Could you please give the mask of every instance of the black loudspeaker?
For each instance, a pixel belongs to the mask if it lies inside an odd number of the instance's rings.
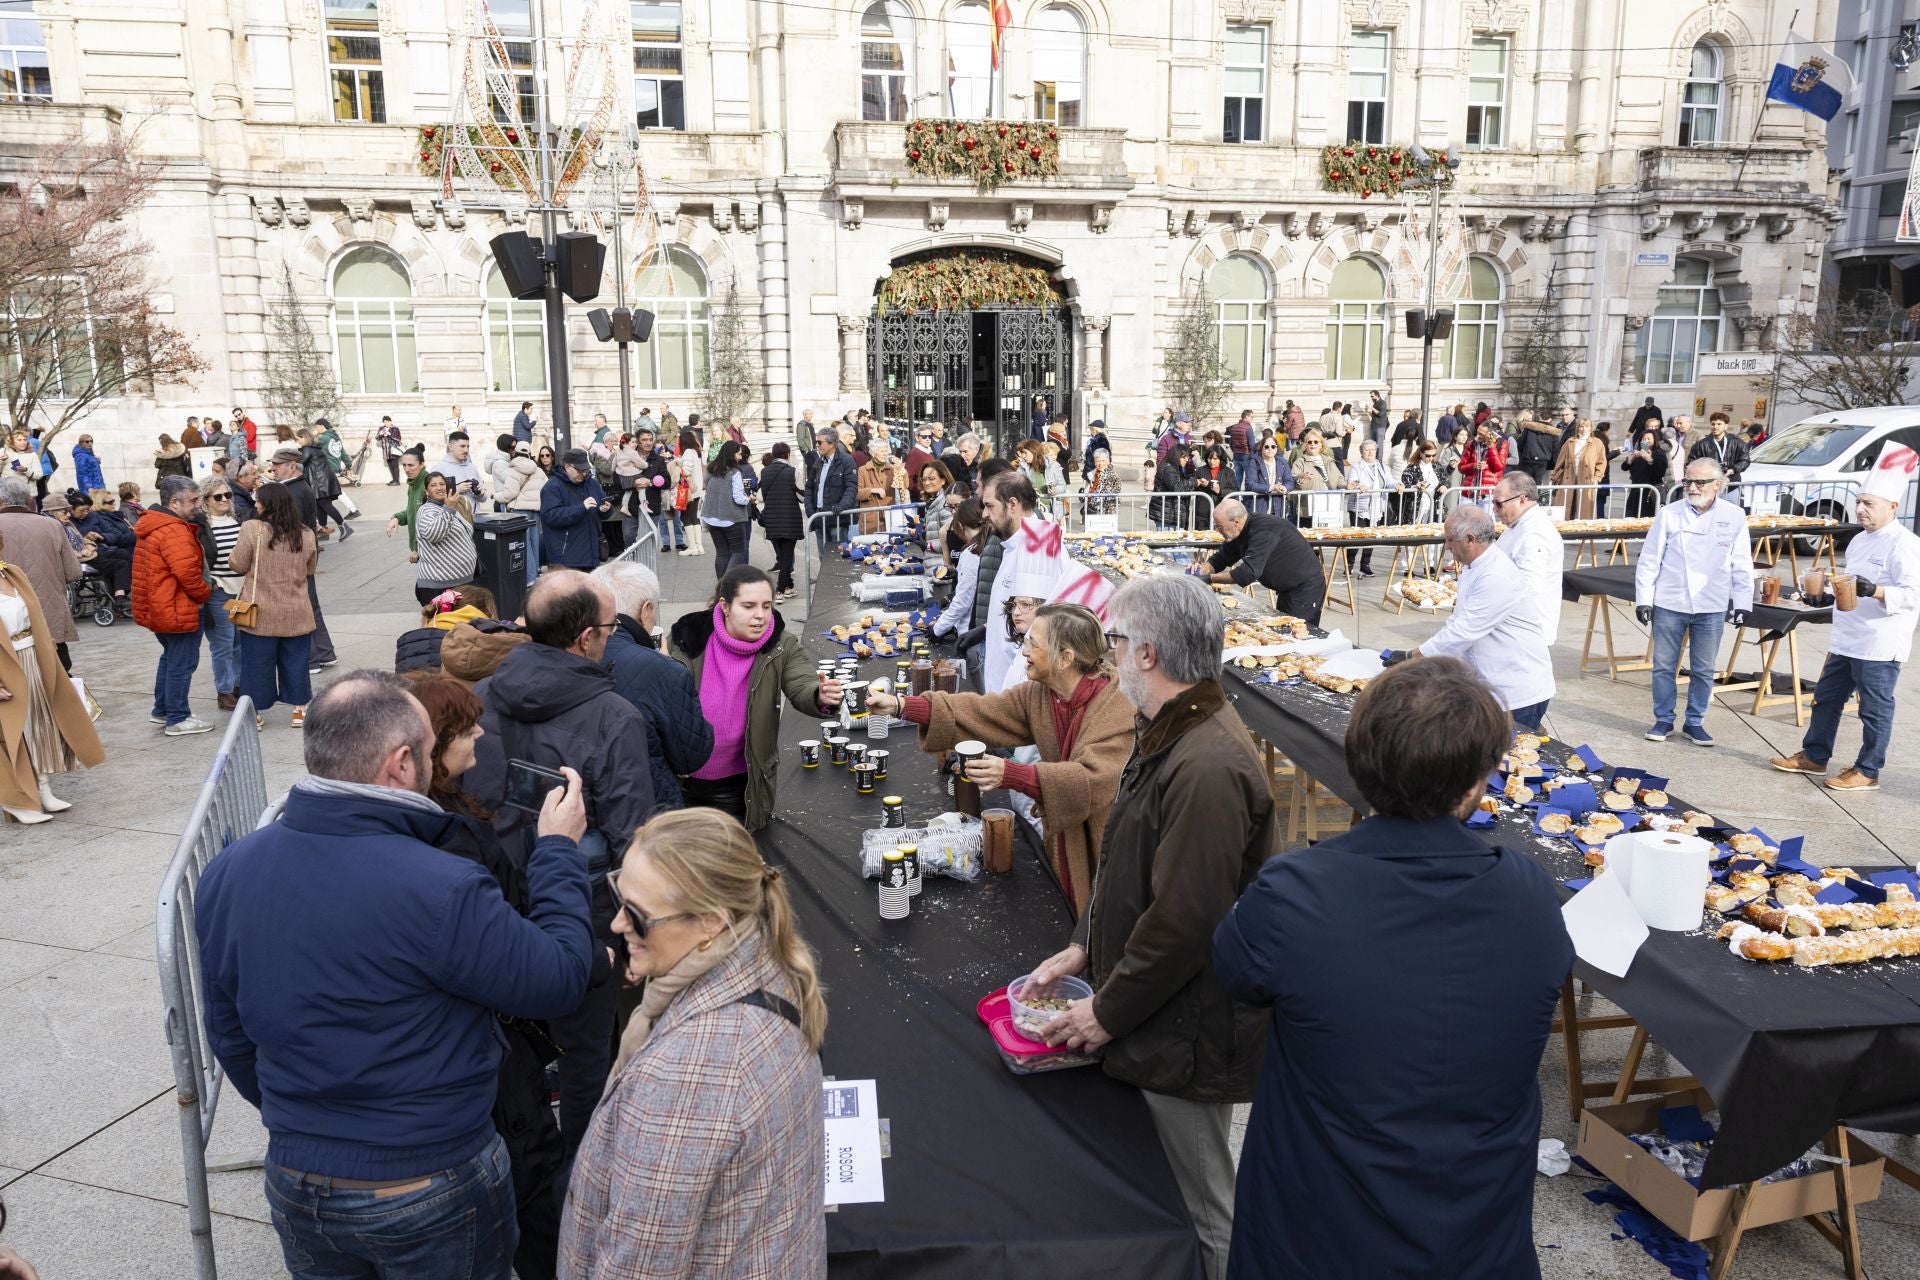
[[[629,340],[636,343],[643,343],[649,340],[655,317],[653,312],[643,309],[635,309],[630,312],[629,320],[631,333]],[[615,312],[617,327],[619,311]]]
[[[605,343],[614,340],[613,326],[608,311],[603,308],[597,308],[587,312],[587,317],[598,341]]]
[[[1455,314],[1452,309],[1441,308],[1436,310],[1433,317],[1432,336],[1433,340],[1437,342],[1446,340],[1450,336]]]
[[[587,302],[598,296],[605,258],[605,247],[589,232],[564,232],[556,237],[556,259],[559,285],[563,292],[575,302]]]
[[[1408,338],[1418,340],[1424,339],[1425,335],[1426,314],[1423,309],[1414,308],[1405,312],[1405,330]]]
[[[653,313],[643,310],[597,308],[587,314],[598,341],[627,343],[644,342],[649,338],[653,321]]]
[[[493,237],[490,246],[508,292],[515,299],[528,299],[540,296],[544,289],[544,273],[538,245],[526,232],[510,231]]]

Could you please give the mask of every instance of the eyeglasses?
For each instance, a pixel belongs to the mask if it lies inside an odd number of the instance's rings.
[[[1490,501],[1495,508],[1500,508],[1514,501],[1518,500],[1518,494],[1504,498],[1495,497]]]
[[[617,880],[618,872],[608,874],[607,881],[613,897],[619,909],[624,915],[637,938],[644,940],[652,928],[678,920],[696,918],[697,913],[683,912],[652,918],[646,917],[634,906],[625,901],[620,893]]]
[[[207,495],[209,501],[222,501],[231,499],[231,491],[221,491]]]
[[[1682,487],[1689,488],[1707,488],[1718,484],[1719,480],[1715,478],[1700,479],[1696,478],[1684,478]]]
[[[588,631],[610,630],[618,626],[618,618],[612,621],[601,623],[590,624],[584,629]]]
[[[1103,632],[1104,637],[1110,646],[1115,644],[1120,641],[1131,638],[1124,633],[1112,631]]]

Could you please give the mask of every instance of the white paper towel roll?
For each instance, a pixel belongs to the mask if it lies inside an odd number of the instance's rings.
[[[1711,878],[1710,860],[1712,845],[1698,837],[1655,831],[1619,833],[1605,843],[1607,874],[1622,874],[1632,904],[1650,928],[1673,931],[1686,931],[1700,928],[1704,912],[1704,892]]]

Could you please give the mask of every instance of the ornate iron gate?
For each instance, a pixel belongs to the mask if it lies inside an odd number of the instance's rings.
[[[875,311],[869,318],[867,345],[872,408],[895,432],[897,445],[905,446],[915,425],[938,420],[948,424],[950,438],[977,421],[992,438],[995,452],[1006,457],[1029,433],[1036,396],[1046,413],[1071,411],[1072,355],[1070,314],[1064,307],[991,307],[978,310]],[[976,399],[975,374],[979,372],[982,396]],[[1077,443],[1077,427],[1069,435]]]
[[[1005,457],[1029,435],[1037,397],[1040,410],[1049,414],[1070,411],[1071,367],[1071,319],[1065,307],[1009,308],[998,311],[994,363],[996,374],[996,451]],[[1077,433],[1070,422],[1069,439],[1077,443]]]
[[[906,312],[897,310],[870,315],[868,327],[869,374],[874,413],[892,427],[903,429],[903,443],[911,440],[913,425],[935,421],[947,422],[956,436],[971,418],[971,313],[962,311],[928,311]]]

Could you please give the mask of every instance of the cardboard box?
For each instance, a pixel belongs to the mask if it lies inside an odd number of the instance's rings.
[[[1667,1226],[1690,1242],[1721,1235],[1727,1227],[1733,1200],[1733,1187],[1700,1191],[1631,1140],[1629,1134],[1659,1131],[1659,1112],[1665,1108],[1694,1105],[1704,1114],[1714,1107],[1705,1090],[1694,1090],[1620,1105],[1589,1108],[1581,1114],[1577,1153]],[[1828,1173],[1818,1172],[1757,1187],[1751,1197],[1744,1226],[1751,1229],[1836,1209],[1836,1183]],[[1886,1160],[1875,1149],[1850,1132],[1848,1138],[1854,1206],[1879,1198]]]

